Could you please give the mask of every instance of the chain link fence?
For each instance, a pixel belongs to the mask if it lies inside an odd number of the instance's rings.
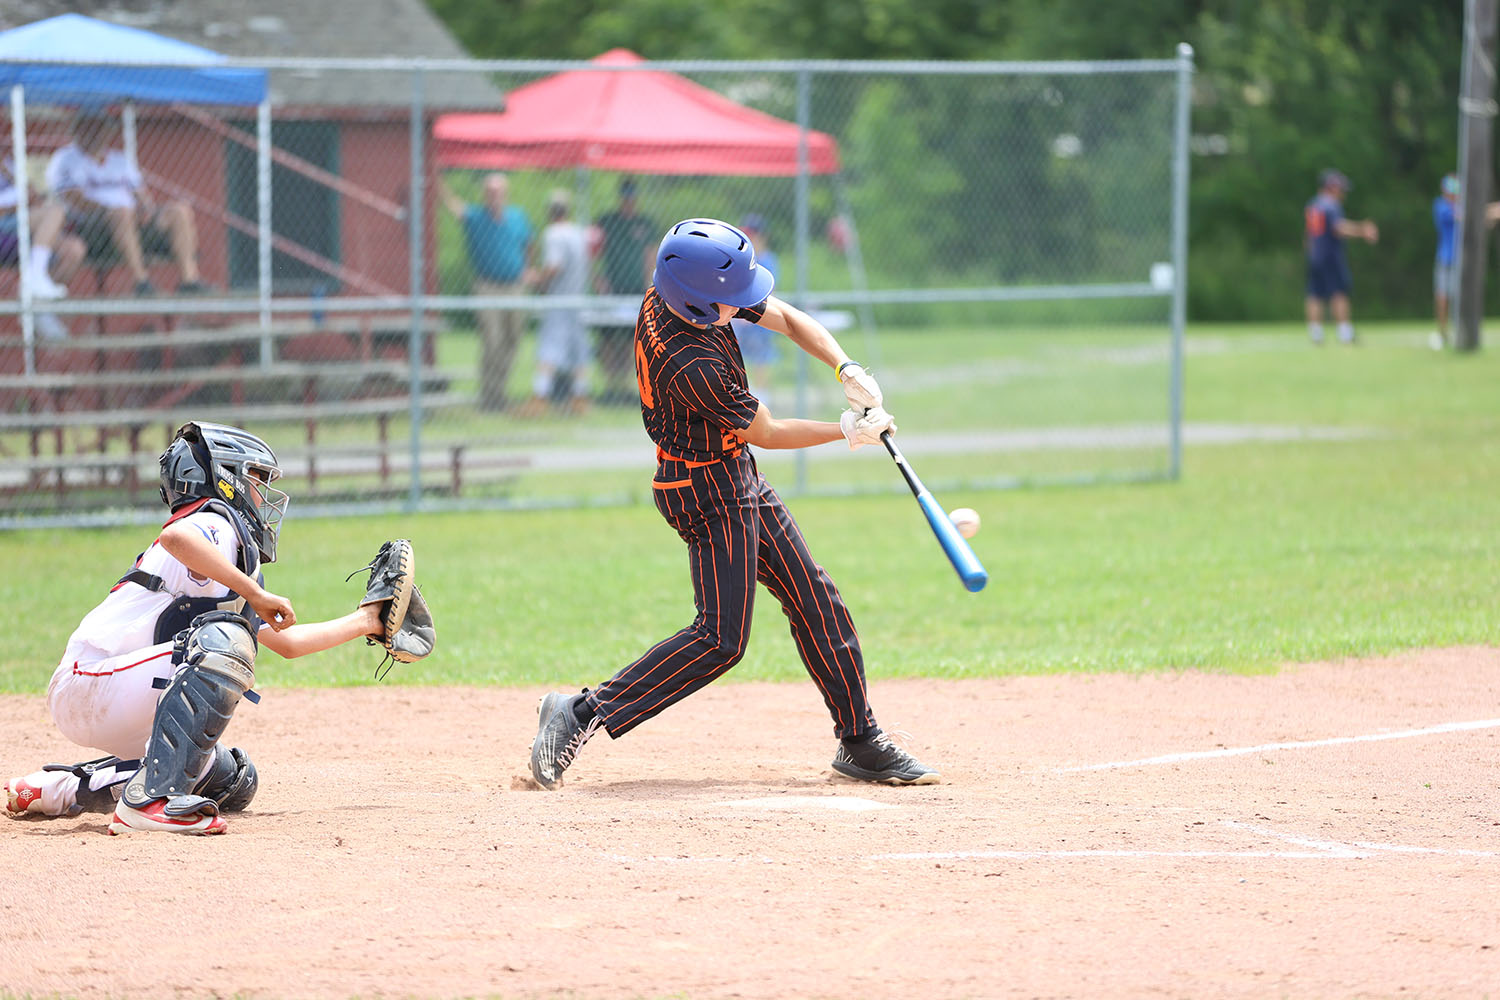
[[[301,511],[609,503],[647,498],[654,451],[641,426],[633,356],[633,322],[659,238],[677,219],[708,216],[750,226],[777,279],[775,294],[817,315],[881,380],[907,450],[932,488],[1175,476],[1178,468],[1190,50],[1169,61],[1048,64],[650,63],[616,52],[590,62],[230,61],[205,67],[48,64],[54,76],[9,87],[10,176],[31,194],[14,202],[9,253],[0,238],[0,527],[155,519],[156,455],[188,418],[239,424],[266,438],[282,458],[288,487]],[[835,419],[844,402],[834,378],[778,334],[739,330],[752,389],[776,414]],[[760,457],[786,493],[902,489],[883,456],[831,447]]]

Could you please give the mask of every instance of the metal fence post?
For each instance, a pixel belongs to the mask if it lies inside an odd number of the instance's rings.
[[[11,102],[13,157],[17,174],[16,181],[19,193],[16,207],[18,264],[20,279],[21,322],[24,348],[24,371],[27,376],[35,374],[35,321],[32,296],[30,254],[29,183],[25,166],[26,162],[25,108],[23,87],[15,84],[10,91]]]
[[[796,304],[801,308],[807,308],[807,293],[809,286],[808,253],[809,229],[809,173],[810,169],[808,145],[811,75],[807,67],[797,70],[797,116],[798,134],[795,197]],[[806,417],[808,412],[807,394],[809,375],[809,357],[804,351],[797,351],[796,416]],[[800,494],[808,490],[807,449],[797,449],[795,461],[796,469],[795,491]]]
[[[272,258],[272,125],[271,108],[269,98],[257,105],[256,173],[257,177],[257,290],[259,305],[259,324],[261,332],[260,359],[262,366],[269,366],[274,358],[271,334]]]
[[[1177,50],[1178,60],[1174,139],[1174,159],[1172,175],[1172,208],[1171,213],[1173,284],[1171,303],[1171,341],[1169,437],[1170,443],[1169,476],[1178,479],[1181,473],[1185,307],[1187,287],[1187,238],[1190,118],[1192,79],[1194,67],[1192,45],[1181,43]]]
[[[425,195],[424,154],[425,123],[423,70],[418,68],[413,71],[413,92],[409,135],[411,173],[408,212],[411,311],[408,344],[410,376],[410,446],[411,474],[407,508],[415,511],[421,504],[422,343],[423,329],[423,200]]]

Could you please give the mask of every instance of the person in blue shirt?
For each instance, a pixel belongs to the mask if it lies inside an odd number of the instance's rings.
[[[1321,173],[1319,192],[1304,208],[1304,230],[1307,271],[1305,310],[1310,339],[1317,345],[1323,342],[1323,307],[1326,302],[1336,323],[1339,340],[1347,345],[1354,342],[1350,300],[1352,280],[1343,244],[1345,238],[1361,238],[1372,244],[1378,241],[1378,229],[1373,221],[1346,219],[1343,210],[1343,199],[1352,186],[1347,177],[1338,170],[1326,169]]]
[[[1437,238],[1433,275],[1434,305],[1437,329],[1429,339],[1429,345],[1435,350],[1442,350],[1446,344],[1450,301],[1456,288],[1455,259],[1457,225],[1457,198],[1459,191],[1459,177],[1451,173],[1442,178],[1439,195],[1434,199],[1432,209]]]
[[[534,234],[530,220],[520,207],[508,203],[509,185],[505,173],[490,173],[484,180],[483,204],[468,204],[457,196],[444,178],[439,178],[439,193],[445,206],[461,224],[467,252],[474,276],[473,291],[475,295],[518,295],[524,290],[523,277],[532,258]],[[500,410],[507,406],[506,388],[525,323],[525,314],[518,310],[482,309],[477,313],[481,341],[479,409]]]
[[[735,318],[732,324],[749,376],[750,393],[758,398],[764,399],[769,388],[771,370],[778,358],[776,339],[779,335],[765,327],[745,319]],[[757,249],[757,259],[760,266],[779,279],[781,275],[777,255],[769,247],[769,240],[764,219],[758,213],[746,214],[739,226]]]

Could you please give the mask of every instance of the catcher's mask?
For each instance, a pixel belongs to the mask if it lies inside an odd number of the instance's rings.
[[[191,422],[183,425],[160,457],[161,497],[173,511],[192,500],[208,498],[222,500],[244,516],[250,527],[264,563],[274,562],[280,526],[289,502],[288,494],[270,485],[282,476],[275,454],[261,438],[239,428],[207,422]]]

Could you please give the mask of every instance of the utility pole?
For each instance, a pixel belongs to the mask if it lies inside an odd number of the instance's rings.
[[[1464,58],[1459,109],[1459,153],[1462,208],[1459,214],[1459,283],[1455,349],[1470,352],[1479,348],[1484,299],[1488,229],[1485,218],[1492,187],[1493,121],[1498,109],[1494,98],[1496,80],[1495,63],[1497,27],[1497,0],[1465,0]]]

